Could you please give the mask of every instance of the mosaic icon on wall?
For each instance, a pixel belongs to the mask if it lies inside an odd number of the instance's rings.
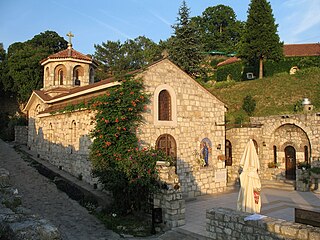
[[[211,141],[207,138],[205,138],[201,141],[200,146],[200,151],[201,157],[204,161],[204,167],[208,167],[210,162],[212,158],[212,145]]]

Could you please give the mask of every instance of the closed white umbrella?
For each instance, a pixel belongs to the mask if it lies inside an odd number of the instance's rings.
[[[237,210],[250,213],[260,213],[261,205],[261,199],[260,194],[261,188],[261,184],[258,172],[260,168],[260,165],[258,157],[253,141],[250,139],[246,146],[245,150],[243,154],[240,162],[240,166],[243,169],[240,175],[240,183],[241,187],[239,192],[237,206]]]

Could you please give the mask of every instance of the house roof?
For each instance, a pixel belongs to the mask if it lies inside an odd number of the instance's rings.
[[[309,44],[286,44],[283,46],[283,50],[284,56],[288,57],[299,56],[320,56],[320,43],[311,43]]]
[[[284,44],[283,47],[283,53],[285,57],[292,57],[315,56],[320,56],[320,43],[311,43],[309,44]],[[240,59],[236,57],[231,57],[224,61],[217,64],[217,67],[219,67],[237,62],[238,61],[240,61]]]
[[[234,57],[229,58],[224,61],[217,64],[217,67],[222,67],[220,66],[231,64],[239,61],[242,60],[238,58],[234,56]]]
[[[44,59],[40,62],[41,64],[48,60],[59,59],[64,59],[69,58],[81,60],[88,61],[92,61],[94,60],[90,57],[79,52],[75,50],[71,47],[51,55]]]

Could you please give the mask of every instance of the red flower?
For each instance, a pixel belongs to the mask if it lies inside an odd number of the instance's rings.
[[[129,93],[132,95],[135,93],[132,91]]]
[[[116,118],[115,121],[117,124],[119,122],[118,118]]]
[[[105,144],[108,146],[112,145],[111,144],[111,142],[107,141]]]

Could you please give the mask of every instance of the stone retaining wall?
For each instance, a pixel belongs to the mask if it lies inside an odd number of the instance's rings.
[[[162,218],[165,228],[170,229],[173,227],[177,227],[181,226],[185,224],[185,201],[182,194],[179,180],[178,176],[175,172],[175,167],[170,165],[166,162],[159,161],[157,164],[157,168],[159,172],[160,181],[162,182],[165,189],[163,189],[158,193],[154,195],[154,208],[161,208],[162,214]]]
[[[162,210],[162,216],[163,224],[164,224],[166,228],[170,229],[174,227],[178,227],[184,225],[185,223],[185,201],[182,196],[182,192],[180,190],[170,189],[168,190],[162,190],[160,194],[155,194],[154,199],[154,208],[161,208]]]
[[[21,195],[19,195],[18,190],[12,187],[9,182],[10,177],[9,173],[6,169],[0,168],[0,235],[0,239],[5,239],[20,240],[24,239],[41,240],[60,240],[61,238],[58,228],[54,226],[48,221],[31,214],[29,210],[22,207],[21,204]]]
[[[307,225],[294,223],[279,219],[275,219],[268,217],[255,221],[244,221],[244,218],[252,214],[246,213],[224,208],[214,208],[207,211],[206,216],[207,220],[207,224],[206,228],[208,233],[208,237],[212,239],[223,240],[235,240],[239,239],[248,240],[262,239],[275,240],[282,239],[291,240],[313,240],[320,239],[320,228],[314,227]]]
[[[15,126],[14,131],[15,129],[15,142],[20,144],[24,144],[27,145],[28,137],[28,126]]]

